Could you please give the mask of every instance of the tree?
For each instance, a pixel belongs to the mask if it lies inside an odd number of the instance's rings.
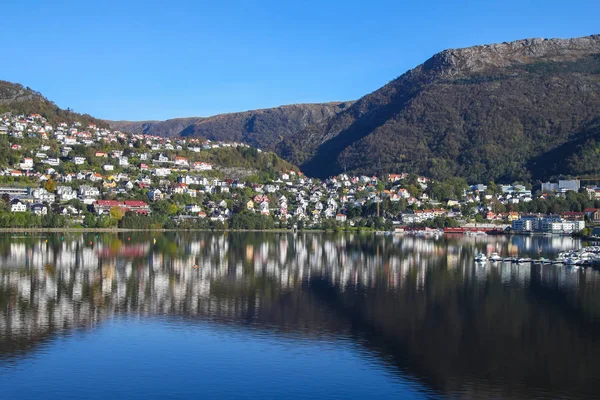
[[[10,209],[10,198],[8,194],[3,194],[2,197],[1,208],[6,211],[9,211]]]
[[[120,207],[116,206],[115,206],[110,209],[110,214],[111,218],[117,221],[119,221],[123,218],[125,214],[125,210]]]
[[[45,182],[44,187],[48,192],[53,193],[55,192],[56,188],[56,184],[54,180],[52,179],[50,179]]]

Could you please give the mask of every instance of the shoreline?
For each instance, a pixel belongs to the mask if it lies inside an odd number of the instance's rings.
[[[311,230],[295,231],[291,229],[269,229],[265,230],[255,229],[204,229],[159,229],[155,228],[143,229],[115,228],[0,228],[0,233],[29,232],[60,233],[96,233],[100,232],[107,233],[132,232],[264,232],[285,233],[304,232],[302,233],[313,232],[318,233],[327,232],[324,230]]]
[[[192,232],[209,232],[232,233],[238,232],[275,233],[367,233],[381,235],[386,231],[364,230],[340,230],[336,231],[332,230],[314,229],[307,230],[279,229],[195,229],[159,229],[155,228],[141,229],[117,228],[0,228],[0,233],[82,233],[126,233],[130,232],[143,233]],[[490,235],[488,236],[532,236],[567,237],[578,238],[582,240],[595,241],[600,241],[600,238],[594,237],[570,235],[558,234],[549,235],[537,234],[521,234],[513,232],[509,233]],[[449,233],[449,237],[466,236],[461,233]],[[407,236],[406,234],[390,232],[392,236]]]

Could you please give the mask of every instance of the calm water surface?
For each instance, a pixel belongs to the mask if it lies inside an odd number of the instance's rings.
[[[549,398],[587,399],[600,397],[600,272],[555,266],[519,265],[476,266],[472,258],[479,252],[497,251],[505,256],[553,257],[560,251],[582,247],[582,243],[569,238],[493,237],[428,239],[369,235],[176,233],[170,234],[32,234],[0,235],[0,391],[2,399],[161,398],[288,398],[292,399],[425,398]]]

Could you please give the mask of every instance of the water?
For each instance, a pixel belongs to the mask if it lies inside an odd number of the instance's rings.
[[[2,399],[161,398],[284,398],[296,399],[425,398],[600,398],[600,273],[592,268],[576,270],[560,266],[516,265],[478,266],[472,262],[476,253],[498,251],[502,256],[551,257],[564,250],[580,248],[583,243],[566,237],[481,237],[432,239],[367,235],[212,233],[127,234],[6,234],[0,237],[0,387]]]

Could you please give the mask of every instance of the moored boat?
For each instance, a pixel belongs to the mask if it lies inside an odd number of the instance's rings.
[[[485,254],[481,253],[479,253],[475,258],[475,262],[486,262],[487,260],[487,256]]]
[[[502,261],[502,257],[497,254],[499,253],[495,252],[492,252],[489,257],[489,260],[492,262],[498,262]]]

